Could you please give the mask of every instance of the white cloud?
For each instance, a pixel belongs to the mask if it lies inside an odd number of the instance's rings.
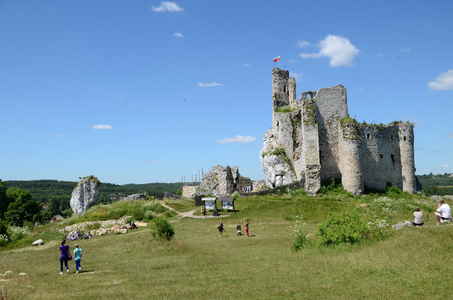
[[[247,63],[244,63],[243,66],[248,67],[252,66],[251,65]]]
[[[100,125],[95,125],[91,127],[94,129],[113,129],[115,128],[110,125],[106,124],[98,124]]]
[[[402,47],[401,52],[406,53],[410,53],[411,51],[411,49],[407,48],[403,48]]]
[[[436,77],[436,81],[432,81],[428,83],[428,87],[433,90],[453,90],[453,69],[451,69],[446,72],[441,74]]]
[[[303,40],[304,41],[299,41],[296,43],[296,47],[297,46],[302,48],[310,45],[311,44],[307,41]]]
[[[162,1],[159,6],[152,6],[151,9],[152,11],[157,12],[180,12],[184,11],[184,8],[180,7],[176,2]]]
[[[147,163],[158,163],[161,161],[159,160],[156,159],[152,160],[148,160]]]
[[[57,137],[63,137],[63,134],[55,134],[52,136]]]
[[[359,54],[360,50],[355,47],[348,39],[340,36],[329,35],[323,40],[321,40],[318,46],[321,50],[317,53],[301,53],[300,56],[305,59],[307,58],[311,58],[330,57],[330,66],[335,67],[345,66],[349,67],[353,66],[352,60]]]
[[[445,134],[451,138],[453,138],[453,133],[447,133]]]
[[[173,34],[173,36],[181,38],[184,38],[184,36],[180,33],[177,32]]]
[[[217,140],[216,144],[217,143],[221,144],[226,143],[250,143],[255,141],[256,139],[255,137],[247,136],[236,135],[234,138],[224,138],[220,140]]]
[[[222,84],[214,82],[210,83],[205,83],[199,82],[196,84],[200,87],[211,87],[222,86]]]
[[[381,52],[375,54],[377,55],[375,56],[379,57],[383,57],[383,53],[379,53]]]
[[[449,164],[443,164],[442,167],[447,168],[451,167],[450,166]]]
[[[292,72],[290,72],[290,77],[296,78],[295,79],[296,81],[300,81],[302,78],[302,72],[298,73]]]

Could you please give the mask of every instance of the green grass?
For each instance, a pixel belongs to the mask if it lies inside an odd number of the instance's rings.
[[[56,231],[58,225],[50,224],[32,233],[45,240],[46,244],[35,248],[21,246],[0,252],[0,273],[12,270],[8,288],[9,294],[13,299],[56,299],[61,297],[83,299],[307,299],[414,299],[437,298],[440,291],[449,291],[453,277],[453,229],[452,225],[434,226],[435,218],[426,208],[436,209],[437,203],[429,199],[403,194],[397,197],[389,208],[375,200],[386,195],[370,195],[351,198],[347,194],[329,193],[312,197],[295,197],[296,192],[278,196],[274,195],[238,199],[235,203],[236,212],[219,212],[228,216],[221,219],[225,225],[224,237],[220,238],[216,229],[219,218],[171,218],[176,237],[170,241],[153,239],[149,228],[141,228],[124,235],[106,235],[78,242],[84,253],[82,261],[83,273],[75,274],[75,263],[70,261],[71,274],[59,275],[59,235]],[[340,213],[355,210],[368,219],[377,216],[391,216],[393,222],[412,220],[412,210],[408,208],[416,203],[425,213],[425,226],[418,228],[411,227],[391,232],[390,236],[380,242],[332,247],[316,247],[296,252],[290,249],[294,240],[295,216],[302,216],[308,234],[313,235],[329,213]],[[236,236],[236,225],[243,224],[245,219],[249,219],[251,237]],[[199,214],[199,207],[192,206],[187,202],[167,201],[172,207],[187,211],[197,208],[195,216]],[[18,276],[19,272],[26,272],[27,276]],[[76,242],[69,242],[72,251]]]

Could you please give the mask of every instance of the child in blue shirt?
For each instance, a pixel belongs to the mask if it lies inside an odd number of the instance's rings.
[[[75,248],[74,253],[76,268],[76,273],[79,273],[79,270],[81,270],[81,264],[82,253],[82,249],[78,247],[80,246],[77,244],[75,244]]]

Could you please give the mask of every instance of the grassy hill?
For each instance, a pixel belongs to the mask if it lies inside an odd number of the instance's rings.
[[[287,194],[240,198],[235,203],[236,212],[220,212],[226,229],[224,237],[220,238],[217,229],[219,218],[187,218],[168,214],[176,232],[174,239],[170,241],[153,239],[149,228],[143,227],[124,235],[105,235],[78,242],[85,253],[82,260],[83,273],[75,274],[74,261],[70,262],[71,273],[59,275],[58,246],[62,235],[57,232],[65,223],[51,224],[33,229],[32,236],[22,239],[16,248],[0,251],[0,272],[13,271],[9,278],[8,293],[14,299],[56,299],[62,297],[84,299],[318,299],[420,299],[438,297],[442,290],[448,296],[453,276],[453,259],[450,252],[453,248],[453,225],[434,226],[437,202],[425,197],[394,193],[352,197],[348,194],[331,190],[314,197],[308,197],[298,190]],[[305,224],[304,229],[310,236],[314,236],[320,224],[326,219],[329,213],[338,214],[356,210],[365,220],[386,219],[393,223],[411,219],[414,205],[420,206],[425,214],[425,226],[404,228],[400,230],[389,229],[389,235],[382,241],[332,247],[315,247],[295,252],[290,249],[294,239],[295,217],[300,216]],[[177,210],[199,215],[199,207],[194,207],[191,201],[163,201]],[[236,236],[236,225],[243,223],[245,219],[249,219],[251,237]],[[98,218],[101,214],[97,209],[118,211],[117,204],[92,209],[91,217]],[[33,248],[27,245],[36,238],[44,238],[45,245]],[[71,224],[79,221],[73,218],[64,222]],[[72,251],[76,242],[69,242]]]

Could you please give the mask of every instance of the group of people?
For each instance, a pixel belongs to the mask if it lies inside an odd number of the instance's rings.
[[[452,214],[450,206],[446,203],[445,203],[444,199],[441,199],[438,206],[436,211],[434,214],[436,217],[437,221],[436,225],[439,225],[440,223],[449,222],[452,220]],[[413,214],[414,218],[414,222],[411,224],[414,226],[422,226],[424,223],[423,217],[424,217],[423,211],[422,213],[417,205],[414,210],[415,210]]]
[[[70,252],[69,247],[66,243],[66,239],[63,239],[60,246],[59,245],[60,257],[60,275],[64,274],[63,273],[63,265],[64,263],[67,273],[71,272],[70,271],[68,265],[68,260],[72,260],[72,256]],[[77,244],[75,244],[74,257],[74,259],[76,267],[76,273],[80,273],[78,272],[81,271],[81,259],[83,254],[82,249],[78,247],[80,246]]]
[[[239,192],[244,194],[245,193],[250,193],[252,191],[252,187],[249,185],[250,186],[243,187],[241,186],[237,187],[237,188]]]
[[[223,238],[223,232],[225,231],[223,222],[220,220],[217,228],[219,232],[221,238],[222,236]],[[247,238],[248,236],[249,238],[249,220],[247,219],[244,223],[245,230]],[[241,229],[241,225],[237,225],[237,235],[242,235]]]
[[[206,214],[206,209],[204,205],[202,205],[201,210],[201,217],[204,217]],[[213,216],[218,216],[218,213],[217,208],[218,207],[214,206],[213,211]]]

